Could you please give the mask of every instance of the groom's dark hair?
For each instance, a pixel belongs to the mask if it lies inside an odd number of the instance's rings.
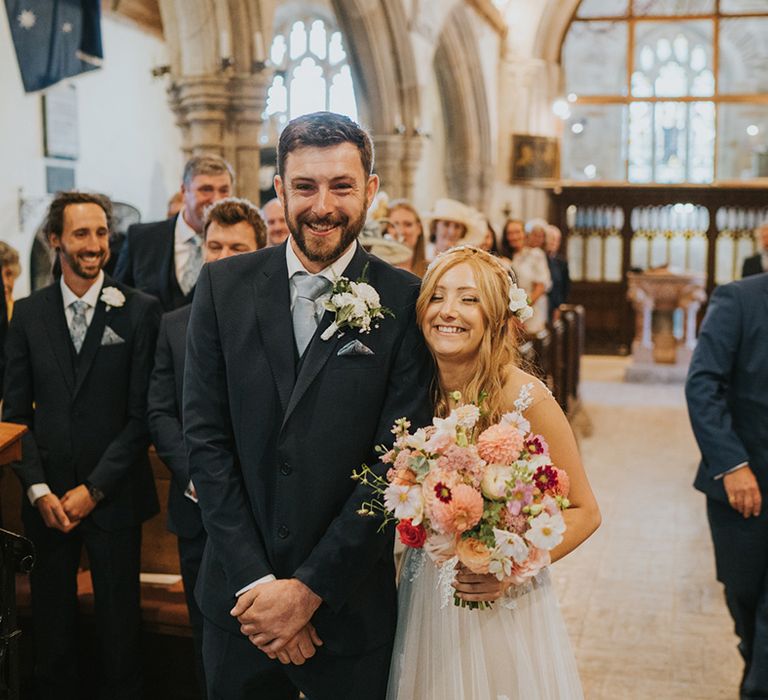
[[[325,148],[351,142],[359,151],[364,171],[369,176],[372,172],[374,157],[373,144],[370,135],[350,118],[331,112],[316,112],[295,118],[289,122],[281,134],[278,142],[277,171],[279,175],[283,175],[287,156],[290,152],[303,147]]]

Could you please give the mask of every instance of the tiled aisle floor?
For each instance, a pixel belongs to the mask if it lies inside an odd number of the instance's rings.
[[[603,525],[586,544],[553,567],[556,585],[577,658],[587,700],[735,700],[742,667],[732,626],[715,573],[702,496],[691,487],[699,455],[687,419],[682,386],[627,385],[621,382],[625,359],[586,357],[583,365],[582,398],[592,425],[592,436],[580,438],[583,459],[602,510]]]

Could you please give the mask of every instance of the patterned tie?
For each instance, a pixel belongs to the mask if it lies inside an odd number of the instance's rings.
[[[191,246],[187,260],[179,283],[183,294],[188,295],[196,283],[202,266],[202,249],[201,242],[198,236],[194,236],[186,241]]]
[[[332,286],[328,279],[319,275],[313,276],[301,272],[296,274],[293,278],[297,295],[293,310],[293,322],[294,334],[299,355],[302,356],[315,332],[319,321],[316,306],[316,300]]]
[[[70,324],[70,333],[73,344],[77,353],[79,353],[83,344],[88,328],[85,312],[90,305],[80,299],[71,303],[70,307],[73,311],[73,317]]]

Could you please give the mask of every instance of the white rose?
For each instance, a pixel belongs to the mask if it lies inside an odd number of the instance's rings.
[[[119,308],[123,306],[125,302],[125,296],[120,290],[115,287],[107,287],[102,290],[100,300],[103,302],[109,307]]]
[[[366,283],[358,282],[359,283],[352,282],[351,285],[352,293],[361,299],[370,307],[378,307],[380,304],[380,298],[378,292],[373,287]]]
[[[516,286],[511,286],[509,294],[509,309],[514,312],[523,309],[528,306],[528,297],[526,291]]]
[[[505,500],[507,485],[514,477],[512,468],[507,466],[495,464],[491,464],[485,468],[483,477],[480,484],[483,495],[492,500]]]

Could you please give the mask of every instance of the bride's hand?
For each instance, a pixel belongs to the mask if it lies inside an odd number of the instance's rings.
[[[510,584],[508,581],[499,581],[493,574],[476,574],[459,564],[453,585],[459,598],[468,602],[492,602],[503,596]]]

